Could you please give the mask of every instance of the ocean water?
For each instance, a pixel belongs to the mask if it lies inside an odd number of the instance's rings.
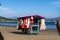
[[[9,25],[13,26],[17,26],[17,22],[0,22],[0,25],[8,25],[11,26]]]
[[[0,22],[0,25],[6,25],[13,26],[17,26],[17,22]],[[56,28],[56,26],[55,22],[44,22],[46,23],[46,27],[49,28]]]
[[[56,23],[54,22],[44,22],[46,23],[46,27],[49,28],[56,28]]]

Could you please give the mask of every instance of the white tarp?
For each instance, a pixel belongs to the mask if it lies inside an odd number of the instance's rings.
[[[40,23],[41,27],[40,25],[40,30],[44,30],[48,28],[46,28],[45,19],[41,19],[41,25]]]

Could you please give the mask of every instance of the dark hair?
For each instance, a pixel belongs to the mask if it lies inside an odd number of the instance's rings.
[[[1,32],[0,33],[0,40],[4,40],[4,38]]]

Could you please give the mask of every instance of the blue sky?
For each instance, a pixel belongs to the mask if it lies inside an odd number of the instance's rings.
[[[34,15],[35,14],[43,16],[49,18],[50,17],[51,18],[60,16],[60,0],[0,0],[1,5],[0,8],[0,16],[7,17],[16,17],[28,15]]]

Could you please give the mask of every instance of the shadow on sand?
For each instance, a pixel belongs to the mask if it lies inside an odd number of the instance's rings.
[[[11,32],[9,33],[17,34],[28,35],[37,35],[37,33],[30,33],[18,32]]]

